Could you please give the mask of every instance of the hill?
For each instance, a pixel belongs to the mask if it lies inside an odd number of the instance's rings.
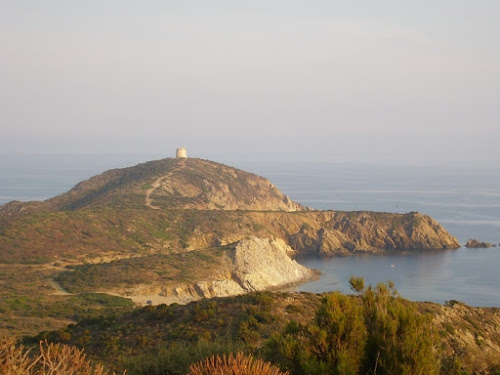
[[[46,201],[45,205],[51,210],[76,210],[101,208],[128,209],[155,209],[159,210],[174,209],[225,210],[295,211],[307,209],[305,207],[292,201],[278,190],[268,179],[215,162],[199,159],[167,159],[147,162],[131,167],[111,170],[82,182],[66,193]]]
[[[461,245],[430,217],[415,212],[404,215],[366,212],[313,211],[293,201],[282,193],[267,179],[219,163],[198,159],[162,159],[126,168],[110,170],[80,183],[68,192],[42,202],[11,202],[0,207],[0,262],[43,262],[67,257],[94,262],[155,253],[200,249],[233,243],[249,236],[280,238],[299,252],[310,252],[325,255],[347,255],[359,252],[373,252],[389,250],[456,248]]]
[[[24,325],[41,310],[54,310],[54,326],[75,319],[69,310],[59,311],[53,300],[66,301],[71,297],[52,294],[63,291],[67,294],[73,293],[73,301],[84,295],[103,292],[114,296],[131,298],[142,303],[153,301],[183,302],[208,296],[232,295],[240,287],[244,292],[279,286],[262,282],[255,289],[244,287],[244,279],[272,280],[276,273],[287,273],[280,285],[303,281],[307,277],[303,272],[281,269],[293,252],[323,255],[350,255],[388,251],[454,248],[461,246],[441,225],[429,217],[418,213],[398,214],[367,212],[314,211],[295,202],[283,194],[265,178],[217,163],[198,159],[163,159],[121,169],[110,170],[80,183],[66,193],[42,202],[12,202],[0,207],[0,315],[5,327],[15,330]],[[261,253],[245,271],[245,276],[242,280],[243,264],[235,261],[235,249],[244,247],[248,238],[254,238],[250,253]],[[103,305],[92,303],[92,310],[107,306],[109,300]]]

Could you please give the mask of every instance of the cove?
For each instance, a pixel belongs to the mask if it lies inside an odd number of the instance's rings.
[[[500,307],[500,248],[476,249],[470,249],[463,247],[456,250],[433,250],[402,253],[391,252],[380,255],[359,255],[344,257],[322,257],[310,255],[301,255],[294,258],[302,265],[319,270],[323,275],[317,280],[300,285],[296,287],[297,291],[318,293],[334,291],[340,291],[344,293],[352,293],[349,284],[350,276],[363,276],[366,284],[374,285],[380,282],[391,280],[395,282],[395,286],[401,296],[410,300],[443,303],[452,300],[457,300],[472,306],[479,306]]]

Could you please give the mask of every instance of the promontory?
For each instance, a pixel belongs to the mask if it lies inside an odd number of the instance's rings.
[[[100,292],[146,299],[161,302],[205,297],[269,288],[301,281],[313,276],[311,272],[289,262],[291,253],[306,253],[322,255],[350,255],[391,251],[420,251],[424,249],[449,249],[461,247],[456,239],[431,217],[415,212],[404,214],[368,212],[317,211],[301,205],[282,193],[267,179],[220,163],[194,158],[167,158],[126,168],[110,170],[81,182],[68,192],[42,202],[11,202],[0,207],[0,262],[4,264],[61,265],[52,275],[55,283],[69,293]]]

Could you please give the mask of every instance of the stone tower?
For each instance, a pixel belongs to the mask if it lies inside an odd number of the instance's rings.
[[[187,158],[187,151],[186,149],[182,147],[183,148],[177,148],[176,153],[176,158]]]

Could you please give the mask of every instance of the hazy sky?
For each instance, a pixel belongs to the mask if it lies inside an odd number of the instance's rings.
[[[191,156],[228,160],[237,159],[360,161],[445,164],[452,162],[500,164],[500,0],[405,0],[216,1],[38,0],[0,0],[0,153],[155,153],[173,156],[176,147],[186,146]]]

